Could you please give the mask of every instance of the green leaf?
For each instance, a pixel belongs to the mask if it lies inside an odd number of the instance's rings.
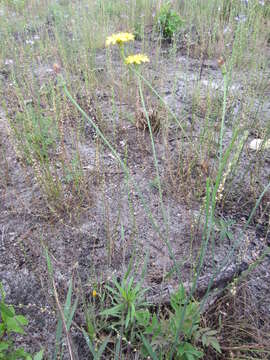
[[[72,321],[73,318],[77,307],[78,301],[78,299],[76,299],[68,316],[66,323],[67,328],[69,331]]]
[[[21,324],[21,325],[26,326],[28,325],[28,321],[26,317],[22,315],[16,315],[14,318],[15,320]]]
[[[135,317],[135,313],[136,313],[134,304],[132,302],[131,307],[131,316],[130,316],[131,318],[131,322],[133,322]]]
[[[44,349],[41,350],[37,353],[35,354],[33,360],[42,360],[44,352]]]
[[[125,324],[125,328],[127,329],[129,324],[131,313],[130,312],[130,308],[126,316]]]
[[[142,333],[141,335],[140,335],[144,345],[150,357],[154,360],[158,360],[158,358],[153,349],[151,345],[148,341],[144,336]]]
[[[60,314],[58,320],[57,324],[56,333],[55,338],[56,336],[55,343],[55,347],[54,351],[53,360],[56,360],[59,352],[60,346],[62,335],[62,320]]]
[[[145,333],[151,335],[149,334],[154,334],[152,335],[156,336],[160,335],[161,331],[161,324],[158,319],[156,314],[154,313],[152,317],[152,320],[150,325],[145,329]]]
[[[103,342],[98,351],[96,357],[96,359],[101,359],[101,357],[103,353],[104,352],[106,347],[108,343],[110,338],[108,336]]]
[[[212,336],[217,334],[217,331],[215,330],[208,330],[210,331],[206,331],[205,334],[207,336]]]
[[[117,288],[120,293],[123,291],[123,287],[125,287],[126,283],[124,280],[122,286],[116,281],[118,280],[114,280],[113,282],[114,284]]]
[[[13,307],[9,306],[8,306],[2,302],[0,302],[0,310],[2,314],[3,317],[13,317],[15,313]]]
[[[121,342],[121,338],[120,336],[117,340],[116,346],[115,349],[115,359],[120,359],[120,352]]]
[[[211,346],[219,353],[221,353],[221,349],[218,341],[217,338],[213,337],[211,337],[208,341]]]
[[[28,324],[28,323],[27,319],[23,316],[21,315],[17,315],[19,316],[15,316],[12,318],[8,317],[6,320],[7,330],[9,332],[13,332],[21,334],[24,334],[24,331],[23,326]]]
[[[3,336],[3,335],[5,331],[5,324],[4,323],[0,323],[0,337]]]
[[[85,331],[86,330],[82,329],[83,334],[89,349],[91,352],[95,360],[96,354],[96,353],[94,345],[93,345],[91,340],[88,335]]]
[[[74,314],[78,303],[77,298],[71,309],[72,288],[72,280],[71,278],[68,291],[64,307],[64,315],[66,322],[67,329],[69,330],[69,329],[71,325]],[[62,327],[63,325],[61,316],[59,315],[56,332],[56,341],[54,353],[53,358],[53,360],[56,360],[58,354],[60,349],[62,334],[63,330]],[[50,259],[48,258],[49,263],[50,263]]]
[[[9,347],[9,343],[7,342],[1,341],[0,344],[0,353],[4,351],[5,349],[6,351]]]
[[[71,305],[72,289],[72,280],[71,278],[68,291],[65,304],[64,309],[64,313],[66,321],[67,320],[69,313]]]
[[[109,309],[106,309],[100,313],[100,315],[104,315],[109,316],[107,315],[115,316],[122,312],[123,305],[122,304],[118,304],[120,305],[117,305]]]
[[[150,313],[148,309],[144,310],[140,310],[135,313],[136,321],[137,319],[138,324],[145,327],[148,326],[150,319]]]
[[[195,358],[192,354],[188,353],[185,353],[185,355],[187,359],[188,360],[195,360]]]
[[[30,354],[26,352],[25,351],[23,348],[20,348],[18,349],[12,353],[12,356],[14,356],[14,359],[19,359],[23,358],[26,359],[30,357],[31,358]]]
[[[113,294],[119,296],[119,294],[116,290],[111,287],[107,285],[106,288],[108,290]]]
[[[6,294],[5,293],[4,288],[2,282],[0,282],[0,293],[2,300],[1,302],[4,303]]]
[[[191,344],[187,342],[184,342],[178,347],[177,351],[177,355],[183,356],[184,355],[189,359],[200,358],[203,356],[203,352],[202,352],[198,350]]]

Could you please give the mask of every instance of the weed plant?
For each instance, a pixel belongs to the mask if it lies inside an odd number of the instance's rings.
[[[0,359],[7,360],[25,359],[28,360],[42,360],[43,356],[44,350],[42,350],[32,357],[30,354],[25,351],[23,347],[18,348],[16,347],[12,338],[14,334],[25,334],[25,328],[28,324],[28,320],[23,315],[19,315],[15,313],[14,306],[5,304],[5,294],[2,283],[0,283],[0,296],[1,294],[0,303]]]

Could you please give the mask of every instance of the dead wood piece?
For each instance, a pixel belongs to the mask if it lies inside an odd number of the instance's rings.
[[[209,292],[208,297],[203,307],[203,312],[207,311],[208,308],[215,302],[218,297],[220,297],[227,285],[232,282],[234,278],[240,276],[242,272],[248,269],[248,264],[245,262],[238,264],[233,264],[225,268],[213,279],[213,274],[209,274],[202,277],[198,279],[197,285],[192,296],[198,299],[202,299],[206,294],[208,290]],[[155,305],[159,305],[170,306],[170,299],[172,294],[177,291],[177,288],[170,287],[166,287],[162,293],[158,293],[148,297],[147,300],[150,304]],[[192,289],[193,283],[189,282],[186,282],[183,284],[188,294]],[[208,289],[209,285],[211,287]]]

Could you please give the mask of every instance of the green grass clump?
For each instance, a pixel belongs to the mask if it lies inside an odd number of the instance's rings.
[[[57,139],[59,136],[57,127],[54,121],[51,117],[47,117],[38,111],[38,112],[30,105],[28,105],[24,113],[18,113],[15,120],[14,124],[12,123],[15,135],[17,140],[20,144],[22,151],[24,154],[26,161],[31,162],[31,157],[33,156],[37,159],[44,161],[49,161],[50,152],[52,154],[56,147]]]
[[[171,41],[173,38],[181,28],[183,25],[183,20],[178,13],[174,10],[173,10],[171,2],[167,2],[162,5],[159,11],[156,16],[156,23],[155,27],[156,31],[160,34],[162,38],[166,40]]]

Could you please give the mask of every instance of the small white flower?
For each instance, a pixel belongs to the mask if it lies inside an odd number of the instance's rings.
[[[27,44],[33,45],[34,43],[34,41],[30,39],[28,40],[27,38],[26,43]]]
[[[11,59],[6,59],[5,61],[5,65],[12,65],[13,64],[13,60]]]

